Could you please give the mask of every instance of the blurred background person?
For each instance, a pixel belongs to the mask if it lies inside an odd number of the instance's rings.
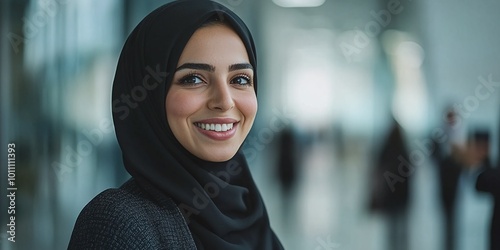
[[[476,159],[480,164],[480,173],[477,178],[476,187],[478,191],[490,193],[494,199],[494,206],[489,227],[489,250],[500,250],[500,160],[497,160],[496,167],[492,166],[490,162],[489,152],[490,148],[490,143],[488,134],[483,134],[475,143],[474,147],[475,149]]]
[[[370,190],[372,193],[370,207],[372,211],[384,213],[383,214],[388,226],[387,235],[387,241],[388,245],[386,249],[396,250],[409,248],[408,235],[408,209],[410,197],[410,180],[412,172],[415,171],[414,166],[408,161],[409,155],[402,129],[398,123],[394,120],[388,135],[381,145],[372,178],[373,185]]]
[[[403,128],[410,157],[417,164],[411,179],[408,205],[409,249],[443,250],[444,241],[439,171],[430,160],[428,150],[420,146],[432,135],[442,136],[442,107],[452,106],[460,120],[470,128],[480,124],[491,128],[491,138],[497,138],[499,123],[500,91],[500,35],[498,31],[500,1],[404,0],[351,1],[299,0],[216,0],[240,15],[253,32],[258,51],[259,79],[258,102],[266,109],[259,109],[255,123],[249,135],[247,157],[255,181],[261,191],[275,232],[287,250],[318,249],[387,250],[386,223],[384,217],[367,211],[366,203],[370,195],[369,182],[379,152],[393,115]],[[133,28],[148,12],[172,0],[1,0],[0,5],[0,105],[0,152],[7,152],[7,143],[15,143],[18,151],[16,162],[16,230],[20,241],[10,242],[5,231],[0,231],[0,249],[63,249],[67,246],[74,220],[85,204],[102,190],[119,185],[131,177],[124,170],[114,134],[109,104],[113,102],[110,91],[120,51],[126,38]],[[296,217],[282,221],[281,194],[276,172],[278,131],[274,125],[290,125],[304,144],[295,193],[291,195]],[[467,214],[478,230],[467,240],[475,244],[474,250],[485,250],[488,233],[490,214]],[[343,146],[338,152],[330,131],[341,131]],[[7,164],[0,164],[0,183],[7,181]],[[498,142],[491,139],[492,159],[498,159]],[[143,98],[141,89],[134,89],[129,100]],[[162,76],[162,69],[152,68],[152,80]],[[467,194],[471,195],[472,174],[467,177]],[[7,225],[7,214],[1,213],[0,224]],[[460,230],[455,238],[465,238],[467,231]],[[320,135],[323,140],[307,139],[308,135]],[[7,199],[0,198],[0,207],[7,207]],[[7,162],[7,154],[1,153],[0,162]],[[1,188],[0,197],[7,197],[7,189]],[[466,203],[471,199],[460,199]],[[133,108],[133,102],[126,107]]]
[[[298,147],[297,139],[291,127],[284,128],[279,135],[278,142],[278,155],[276,173],[277,179],[280,185],[281,191],[284,221],[290,216],[290,210],[293,209],[292,203],[293,196],[297,185],[298,173],[298,167],[301,163],[301,153]]]
[[[456,195],[455,208],[455,241],[456,249],[462,250],[473,249],[486,249],[488,245],[488,222],[490,217],[492,204],[491,197],[483,193],[477,192],[476,187],[477,178],[482,168],[491,168],[490,141],[489,142],[490,131],[484,126],[475,125],[469,129],[469,131],[466,142],[461,154],[458,159],[463,168],[460,174]]]
[[[464,127],[464,123],[457,114],[453,107],[449,107],[446,112],[444,118],[444,124],[442,128],[445,134],[446,138],[445,142],[435,144],[436,150],[433,155],[437,163],[439,176],[440,197],[444,222],[444,249],[449,250],[455,249],[456,223],[456,200],[459,178],[465,163],[461,160],[465,153],[465,139],[466,133]]]
[[[489,227],[490,227],[489,240],[489,250],[499,250],[500,248],[500,191],[500,185],[499,187],[500,179],[500,167],[498,163],[496,168],[485,169],[478,177],[476,186],[479,191],[491,193],[494,198],[494,209]]]

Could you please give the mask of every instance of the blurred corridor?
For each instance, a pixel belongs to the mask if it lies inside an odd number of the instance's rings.
[[[446,223],[441,194],[442,180],[453,175],[453,244],[460,250],[487,250],[493,202],[492,195],[475,191],[475,180],[484,164],[470,161],[474,139],[487,137],[489,146],[485,157],[496,167],[500,161],[500,34],[498,30],[500,2],[492,0],[479,1],[383,0],[374,1],[298,0],[218,0],[242,17],[255,37],[259,63],[259,110],[255,124],[243,148],[267,207],[273,228],[287,250],[319,249],[387,250],[394,239],[403,237],[390,234],[390,221],[396,217],[392,212],[371,210],[371,201],[377,188],[400,188],[403,183],[408,185],[408,194],[401,225],[407,229],[407,249],[446,250]],[[111,119],[111,86],[119,53],[129,32],[150,11],[169,1],[150,0],[0,0],[0,163],[0,249],[66,249],[75,220],[83,206],[99,192],[119,185],[129,178],[123,166]],[[395,154],[392,159],[406,165],[404,170],[376,172],[381,152],[393,120],[402,126],[402,139],[409,155],[401,160],[402,153]],[[16,198],[15,243],[8,240],[9,235],[8,144],[16,144],[15,174]],[[451,156],[455,146],[462,162],[456,174],[443,173],[438,156]],[[289,128],[293,141],[286,140],[288,147],[280,146],[281,134]],[[450,107],[456,112],[455,125],[447,124],[447,112]],[[280,148],[290,152],[280,155]]]

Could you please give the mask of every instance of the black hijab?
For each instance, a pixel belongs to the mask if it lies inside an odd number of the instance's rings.
[[[229,25],[240,37],[246,48],[250,62],[254,69],[254,88],[257,84],[257,74],[256,54],[253,40],[248,29],[241,19],[228,9],[216,2],[200,0],[181,0],[164,5],[155,10],[143,19],[128,37],[120,56],[114,81],[112,94],[113,116],[117,138],[122,151],[125,168],[146,191],[158,193],[162,196],[172,198],[176,203],[185,217],[198,249],[283,249],[270,227],[268,216],[261,197],[253,181],[244,157],[240,149],[233,158],[226,162],[208,162],[196,157],[181,146],[169,127],[166,117],[165,99],[179,58],[186,44],[194,32],[207,21],[217,19]]]

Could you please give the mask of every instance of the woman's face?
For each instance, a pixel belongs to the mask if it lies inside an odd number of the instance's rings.
[[[228,160],[234,156],[248,134],[254,121],[257,110],[257,100],[253,85],[253,70],[250,64],[245,46],[237,34],[228,26],[220,24],[215,24],[198,29],[192,36],[186,45],[181,55],[165,102],[167,119],[172,132],[177,139],[186,149],[199,158],[209,161],[219,162]]]

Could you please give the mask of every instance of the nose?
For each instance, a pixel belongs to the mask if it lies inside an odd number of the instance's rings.
[[[213,82],[211,86],[210,97],[208,104],[208,108],[212,110],[221,111],[226,111],[231,109],[234,107],[234,103],[233,98],[229,84],[225,81],[219,80],[217,82]]]

